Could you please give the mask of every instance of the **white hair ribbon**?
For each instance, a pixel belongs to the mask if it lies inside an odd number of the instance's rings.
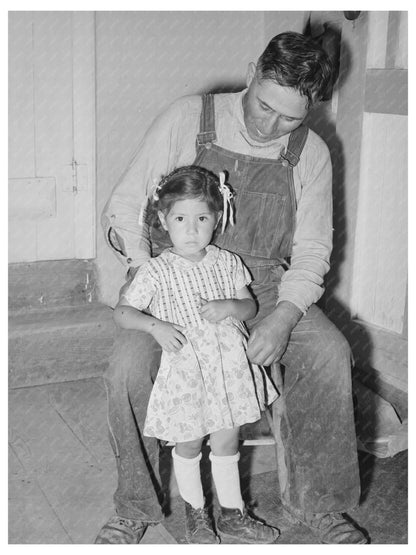
[[[222,233],[224,233],[225,228],[228,220],[233,227],[234,224],[234,216],[232,202],[233,194],[229,186],[225,184],[225,172],[219,172],[219,177],[220,183],[219,188],[223,198],[223,204],[222,227]],[[229,214],[227,213],[229,208]]]

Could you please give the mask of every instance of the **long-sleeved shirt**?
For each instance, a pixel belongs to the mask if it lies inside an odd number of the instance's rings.
[[[107,241],[113,248],[118,243],[118,257],[124,264],[136,268],[151,257],[149,234],[141,212],[162,177],[177,167],[192,164],[196,156],[196,137],[199,131],[202,102],[200,95],[192,95],[177,100],[155,120],[141,141],[126,170],[116,185],[103,213],[102,222]],[[310,130],[298,164],[293,169],[295,192],[297,202],[296,223],[290,267],[283,277],[279,290],[279,301],[290,301],[305,313],[311,304],[317,302],[323,293],[323,279],[329,268],[329,259],[332,247],[332,168],[328,147],[317,134]],[[246,90],[240,92],[215,95],[215,120],[218,146],[231,151],[262,158],[277,158],[287,146],[289,134],[267,143],[257,143],[248,136],[244,123],[242,100]],[[113,240],[109,242],[109,237],[114,231]]]

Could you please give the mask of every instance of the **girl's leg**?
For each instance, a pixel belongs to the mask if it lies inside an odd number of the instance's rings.
[[[212,464],[212,474],[221,508],[221,513],[217,522],[217,529],[222,540],[233,543],[270,544],[275,542],[279,535],[279,531],[250,516],[244,506],[241,493],[238,463],[240,456],[238,449],[239,443],[239,428],[221,430],[210,435],[211,450],[210,457]]]
[[[230,508],[238,508],[242,513],[244,505],[241,494],[240,479],[239,475],[238,462],[240,457],[239,450],[239,427],[235,428],[222,430],[215,432],[210,435],[211,452],[210,457],[212,468],[212,474],[216,489],[219,502],[221,507]]]
[[[180,494],[185,502],[185,526],[186,532],[185,536],[188,543],[207,544],[218,543],[219,540],[213,529],[211,521],[205,506],[200,473],[200,466],[202,438],[194,441],[178,443],[172,451],[173,463],[176,478]]]
[[[178,443],[172,451],[173,464],[175,475],[177,481],[179,492],[182,498],[194,508],[199,509],[204,507],[204,500],[200,472],[201,449],[203,438],[193,441]]]

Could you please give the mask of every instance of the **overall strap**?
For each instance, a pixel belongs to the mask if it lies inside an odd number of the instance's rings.
[[[215,118],[214,95],[210,93],[202,94],[202,109],[200,119],[200,131],[197,136],[197,146],[201,146],[209,144],[217,140],[215,129]]]
[[[292,167],[296,166],[299,161],[304,145],[305,145],[309,130],[306,126],[302,124],[290,134],[288,145],[285,153],[280,156],[289,163]]]

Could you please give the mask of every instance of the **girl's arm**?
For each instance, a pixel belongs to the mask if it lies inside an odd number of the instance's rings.
[[[156,324],[156,318],[150,315],[144,313],[127,303],[127,301],[122,298],[114,309],[113,318],[116,324],[123,329],[131,329],[150,333]]]
[[[222,320],[229,316],[231,316],[241,321],[249,320],[255,316],[257,312],[257,305],[246,285],[235,293],[237,298],[233,299],[206,301],[202,299],[202,306],[200,310],[201,315],[206,319],[212,322],[217,322]]]
[[[236,292],[237,299],[230,299],[229,301],[231,305],[230,308],[230,315],[239,320],[243,321],[248,320],[252,318],[256,315],[257,311],[257,305],[252,296],[248,288],[245,286]]]
[[[187,341],[185,336],[181,332],[183,326],[162,321],[150,315],[144,313],[127,303],[128,302],[122,297],[114,310],[113,317],[116,324],[121,328],[142,331],[151,334],[164,350],[172,352],[181,349]]]

